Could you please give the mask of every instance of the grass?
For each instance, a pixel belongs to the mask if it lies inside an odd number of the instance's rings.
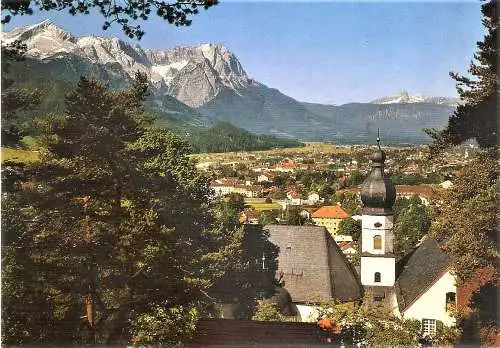
[[[11,148],[5,147],[0,148],[1,152],[1,162],[10,161],[20,163],[27,163],[34,162],[39,160],[39,156],[38,152],[26,150]]]
[[[195,159],[199,162],[215,162],[219,163],[230,162],[247,163],[252,161],[249,157],[253,156],[262,157],[270,156],[271,157],[287,157],[292,155],[312,153],[350,153],[351,149],[347,147],[341,147],[326,143],[312,142],[306,142],[304,147],[288,148],[283,148],[261,151],[253,151],[218,153],[200,153],[191,155],[191,158]]]
[[[280,210],[281,208],[281,206],[277,203],[248,203],[252,208],[259,211],[276,210]]]
[[[244,199],[245,203],[260,203],[266,198],[259,198],[245,197]]]

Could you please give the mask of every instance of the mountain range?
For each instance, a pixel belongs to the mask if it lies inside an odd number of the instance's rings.
[[[1,34],[4,45],[19,40],[27,45],[26,59],[16,72],[18,80],[26,85],[43,87],[43,82],[50,79],[63,86],[73,83],[82,75],[95,75],[115,89],[123,88],[129,85],[137,71],[143,72],[149,77],[151,94],[147,102],[149,107],[190,125],[207,127],[221,121],[229,123],[255,133],[275,135],[309,141],[329,141],[337,143],[360,143],[373,142],[376,129],[380,127],[385,143],[425,143],[430,140],[421,129],[444,126],[458,103],[455,98],[414,96],[404,91],[399,95],[377,99],[370,103],[352,103],[338,106],[300,102],[251,78],[245,71],[235,55],[224,46],[212,44],[205,44],[158,51],[144,50],[137,44],[133,45],[116,38],[106,38],[94,36],[75,37],[69,32],[48,20],[34,25],[17,28]],[[67,87],[58,87],[61,94]]]

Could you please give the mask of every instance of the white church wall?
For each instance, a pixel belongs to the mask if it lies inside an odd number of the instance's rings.
[[[377,257],[361,257],[361,284],[369,286],[393,286],[395,281],[395,258]],[[375,282],[375,272],[379,272],[381,276],[380,278],[380,282]]]
[[[393,216],[377,216],[363,215],[362,220],[362,238],[363,242],[361,246],[362,248],[362,252],[368,252],[372,254],[384,254],[388,252],[393,252],[393,234],[391,230],[393,226]],[[381,249],[375,249],[373,239],[375,235],[380,235],[382,238],[382,242]]]
[[[446,293],[451,292],[456,293],[455,277],[448,271],[436,282],[408,308],[403,313],[404,318],[410,318],[419,320],[426,319],[433,319],[441,321],[448,326],[455,324],[455,319],[446,313]]]
[[[295,304],[296,310],[300,316],[300,320],[303,322],[315,322],[319,312],[318,311],[317,307],[314,306],[297,304],[296,306]]]

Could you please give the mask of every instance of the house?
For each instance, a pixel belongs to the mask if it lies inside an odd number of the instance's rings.
[[[266,174],[261,174],[257,176],[257,180],[259,183],[264,182],[269,182],[269,183],[273,182],[274,178],[274,176],[268,173],[264,173]]]
[[[341,250],[346,256],[349,259],[354,255],[358,252],[357,251],[355,247],[355,242],[351,240],[352,241],[344,241],[338,242],[339,247]]]
[[[281,162],[277,167],[276,165],[275,171],[284,172],[294,172],[295,169],[295,165],[291,159],[285,159],[285,160]]]
[[[410,198],[413,196],[417,195],[421,200],[424,205],[429,205],[430,201],[436,194],[436,188],[429,185],[420,185],[396,185],[397,196],[400,197]]]
[[[261,197],[263,196],[264,188],[260,185],[245,185],[244,190],[245,188],[243,195],[250,198]]]
[[[353,240],[352,236],[348,235],[342,235],[338,234],[334,236],[333,236],[335,241],[338,243],[345,242],[353,242]]]
[[[453,184],[450,180],[446,180],[446,181],[440,183],[439,186],[444,189],[448,189],[452,187],[453,185]]]
[[[238,179],[234,178],[222,178],[211,182],[210,186],[214,192],[216,196],[224,196],[231,193],[236,193],[246,195],[247,190],[245,186]]]
[[[287,194],[287,198],[289,202],[289,204],[294,205],[302,205],[304,200],[302,200],[302,195],[299,193],[295,191],[289,191]]]
[[[330,234],[325,227],[319,226],[268,225],[263,228],[269,232],[269,241],[279,248],[277,278],[290,295],[294,308],[302,321],[314,320],[315,307],[313,303],[323,300],[337,299],[343,301],[352,301],[361,298],[362,290],[355,271]]]
[[[258,224],[259,222],[260,215],[260,211],[256,210],[254,210],[246,209],[241,215],[239,219],[239,222],[245,224]]]
[[[455,278],[452,273],[451,260],[441,249],[436,241],[427,237],[414,252],[404,265],[404,269],[398,277],[395,286],[395,297],[396,303],[395,314],[408,319],[415,319],[421,321],[424,336],[435,334],[438,323],[450,326],[456,324],[451,312],[456,307],[457,289]]]
[[[314,192],[310,192],[307,198],[308,204],[313,205],[321,201],[321,199],[318,193]]]
[[[342,220],[350,217],[350,214],[343,209],[342,209],[340,205],[333,205],[331,206],[324,206],[315,211],[312,215],[312,219],[316,225],[326,227],[329,232],[334,235],[338,234],[339,225]]]
[[[304,218],[302,219],[310,220],[312,217],[313,212],[317,209],[311,208],[305,208],[299,212],[300,217]]]

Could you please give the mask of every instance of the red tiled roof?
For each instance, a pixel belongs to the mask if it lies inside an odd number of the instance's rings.
[[[248,219],[255,218],[259,218],[260,214],[260,211],[256,210],[246,210],[245,209],[244,214]]]
[[[348,213],[338,205],[333,205],[335,206],[324,206],[320,208],[312,214],[313,219],[314,218],[333,218],[342,219],[349,218],[351,215]]]
[[[495,269],[490,267],[486,267],[478,270],[474,276],[473,279],[468,281],[464,284],[458,288],[457,295],[457,307],[461,308],[469,306],[474,293],[480,289],[480,287],[491,281],[494,281],[495,275]]]

